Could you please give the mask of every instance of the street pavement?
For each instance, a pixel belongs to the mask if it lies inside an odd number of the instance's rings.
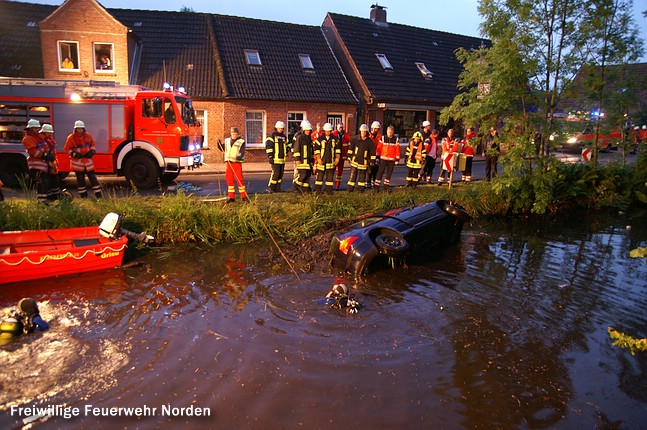
[[[218,198],[225,198],[227,191],[227,185],[225,179],[225,163],[206,163],[200,168],[195,170],[183,171],[174,183],[150,190],[137,190],[136,193],[143,196],[160,195],[164,193],[176,193],[178,188],[187,193],[199,196]],[[244,162],[243,167],[244,179],[248,194],[262,193],[266,191],[271,170],[269,163],[263,162],[254,163]],[[117,197],[127,197],[134,194],[125,178],[112,175],[100,175],[99,179],[106,194]],[[406,182],[406,168],[401,161],[395,168],[391,180],[391,185],[395,187],[405,186]],[[485,162],[484,157],[476,155],[473,162],[473,181],[480,181],[485,179]],[[288,191],[292,190],[293,164],[290,160],[286,166],[282,187],[283,191]],[[606,163],[621,160],[622,154],[616,151],[600,154],[600,163]],[[557,157],[568,163],[582,162],[580,154],[574,153],[556,153]],[[75,176],[71,174],[62,182],[62,186],[77,197]],[[22,190],[9,189],[5,187],[3,191],[5,198],[26,198],[30,196]],[[437,161],[433,176],[432,184],[436,186],[438,176],[440,172],[440,161]],[[349,169],[347,165],[344,171],[341,190],[345,190],[349,175]],[[453,175],[454,183],[461,182],[461,173],[457,171]],[[627,161],[632,162],[636,155],[630,155]],[[314,176],[311,181],[312,186],[314,182]]]

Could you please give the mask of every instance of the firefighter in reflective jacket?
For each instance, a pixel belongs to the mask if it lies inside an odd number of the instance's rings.
[[[26,128],[26,134],[23,139],[22,142],[28,154],[27,162],[29,171],[30,182],[35,185],[37,192],[37,199],[39,203],[47,203],[47,198],[49,189],[47,172],[49,167],[48,162],[52,157],[48,151],[48,146],[39,131],[41,127],[39,120],[32,119],[28,121]]]
[[[341,145],[341,157],[336,169],[335,180],[335,187],[338,191],[341,185],[342,177],[344,166],[344,161],[347,157],[347,155],[350,143],[350,136],[344,129],[344,124],[340,122],[337,125],[337,130],[333,131],[333,135],[335,135],[339,141]]]
[[[419,172],[423,166],[426,155],[424,144],[422,140],[422,134],[418,131],[413,134],[412,139],[407,147],[405,157],[407,169],[408,168],[406,180],[406,186],[416,188],[419,180]]]
[[[247,194],[243,176],[242,165],[244,161],[245,153],[245,140],[240,135],[238,127],[230,127],[230,137],[225,139],[224,144],[218,139],[218,148],[223,151],[226,168],[225,176],[228,188],[228,195],[227,204],[235,202],[235,186],[238,186],[238,190],[242,201],[248,203],[250,202]]]
[[[54,131],[53,126],[49,124],[44,124],[39,132],[42,139],[46,142],[49,154],[48,161],[48,169],[47,173],[48,177],[48,187],[47,200],[50,201],[59,199],[63,196],[61,192],[60,186],[58,161],[56,157],[56,142],[53,135]]]
[[[306,120],[301,123],[302,132],[294,141],[293,152],[293,156],[296,162],[297,176],[293,184],[295,191],[307,192],[311,192],[310,183],[310,179],[314,163],[314,150],[311,138],[312,126],[310,122]]]
[[[390,181],[394,167],[399,162],[400,156],[400,145],[397,138],[394,134],[394,127],[390,125],[387,129],[387,133],[378,144],[376,151],[376,155],[379,159],[379,166],[375,182],[375,191],[379,192],[380,187],[383,175],[386,171],[386,176],[384,180],[384,185],[388,193],[391,191],[390,185]]]
[[[338,139],[332,134],[333,128],[331,123],[325,123],[323,127],[324,134],[318,137],[314,143],[314,153],[316,169],[317,169],[315,181],[315,192],[320,193],[325,190],[331,195],[333,190],[335,169],[339,162],[341,157],[341,146]]]
[[[87,198],[88,196],[85,179],[86,174],[92,186],[92,189],[96,198],[102,198],[101,187],[94,171],[95,168],[93,160],[96,150],[93,138],[85,129],[85,125],[83,121],[77,120],[74,125],[74,131],[67,138],[64,149],[69,155],[71,168],[75,173],[77,181],[78,192],[81,198]]]
[[[366,124],[360,125],[360,135],[355,137],[351,141],[348,156],[351,166],[350,175],[348,183],[348,191],[353,193],[357,181],[357,186],[360,187],[360,192],[364,190],[367,186],[367,181],[370,167],[375,161],[376,157],[375,150],[376,150],[374,142],[370,137],[368,128]]]
[[[269,182],[269,192],[273,193],[282,191],[281,184],[288,152],[288,139],[284,132],[285,130],[285,124],[281,121],[277,121],[275,124],[275,131],[266,140],[265,145],[266,151],[272,170]]]

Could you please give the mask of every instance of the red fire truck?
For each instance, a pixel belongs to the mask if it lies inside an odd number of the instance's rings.
[[[95,169],[97,173],[125,176],[129,183],[136,188],[149,189],[175,179],[182,169],[193,169],[202,166],[202,154],[203,136],[190,99],[184,92],[171,87],[157,91],[149,91],[137,86],[126,86],[114,82],[92,81],[65,81],[10,78],[0,78],[0,179],[8,186],[18,186],[21,179],[27,175],[26,152],[22,144],[25,126],[30,119],[38,119],[42,124],[49,123],[54,127],[60,170],[63,174],[70,171],[69,156],[62,151],[67,137],[72,132],[75,120],[82,120],[95,141],[97,153],[94,157]]]

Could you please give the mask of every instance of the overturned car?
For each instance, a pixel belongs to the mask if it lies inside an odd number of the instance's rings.
[[[445,200],[439,200],[390,210],[382,213],[368,215],[360,221],[335,234],[332,239],[330,248],[331,266],[359,275],[367,272],[380,261],[388,263],[392,265],[406,256],[428,251],[435,245],[458,242],[464,223],[470,219],[470,215],[460,206]]]

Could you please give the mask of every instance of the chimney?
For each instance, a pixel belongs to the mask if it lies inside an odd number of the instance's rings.
[[[386,17],[386,8],[385,6],[381,6],[376,3],[376,4],[372,5],[371,7],[370,18],[374,23],[378,23],[378,24],[382,23],[384,24],[387,22]]]

